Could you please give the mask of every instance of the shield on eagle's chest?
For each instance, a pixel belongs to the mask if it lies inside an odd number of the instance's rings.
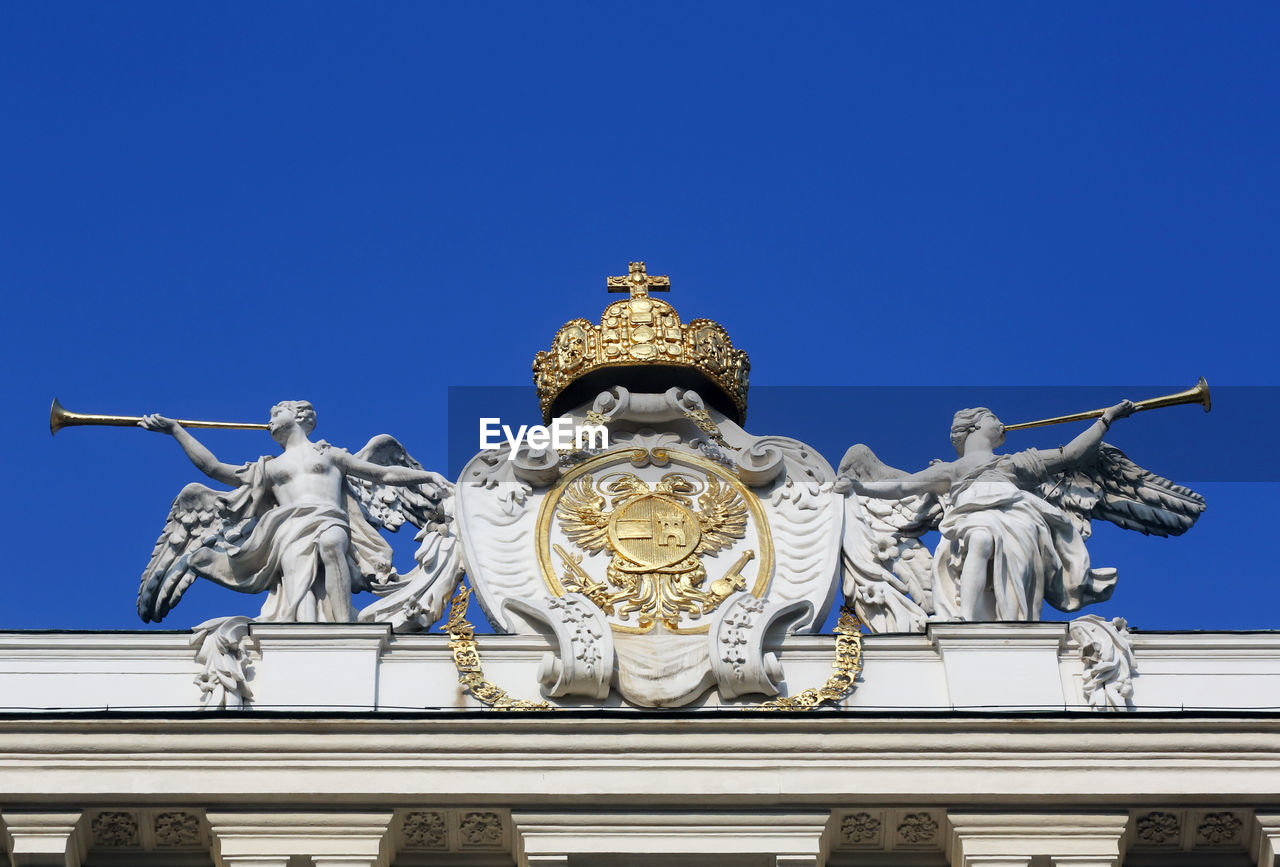
[[[701,536],[697,517],[681,505],[658,496],[644,496],[619,508],[609,523],[609,538],[613,550],[637,566],[653,569],[662,569],[682,561],[695,551]]]

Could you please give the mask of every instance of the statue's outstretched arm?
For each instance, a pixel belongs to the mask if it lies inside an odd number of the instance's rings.
[[[1131,415],[1134,410],[1134,404],[1127,399],[1106,410],[1099,419],[1056,453],[1046,450],[1041,452],[1047,471],[1053,473],[1069,469],[1095,453],[1101,444],[1103,438],[1113,421]]]
[[[214,454],[174,420],[155,414],[151,414],[144,416],[139,425],[145,429],[168,434],[174,437],[194,465],[207,476],[217,481],[233,486],[238,486],[241,482],[236,475],[238,467],[219,461]]]
[[[335,452],[335,461],[343,471],[353,476],[385,484],[398,486],[423,485],[436,489],[428,495],[435,497],[449,487],[449,482],[442,476],[435,472],[397,465],[383,465],[364,460],[342,452]]]
[[[899,499],[910,496],[931,493],[944,493],[950,488],[951,480],[946,464],[932,466],[919,472],[897,478],[872,481],[865,481],[849,475],[841,478],[847,480],[846,485],[837,485],[837,491],[852,490],[864,496],[880,499]]]

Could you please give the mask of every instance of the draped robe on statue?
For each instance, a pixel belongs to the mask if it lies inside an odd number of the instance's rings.
[[[242,485],[222,498],[226,518],[225,544],[202,548],[191,556],[192,563],[204,577],[244,593],[269,592],[258,620],[274,622],[316,621],[327,622],[348,622],[354,619],[349,593],[368,588],[368,579],[391,571],[391,546],[364,518],[359,505],[346,493],[344,506],[321,504],[277,505],[266,469],[270,455],[244,465],[236,474]],[[327,599],[319,542],[322,533],[336,527],[348,535],[347,574],[348,597],[339,601]],[[318,450],[330,448],[324,441],[315,444]]]
[[[1025,488],[1035,489],[1049,478],[1044,463],[1035,449],[1011,455],[998,455],[991,461],[975,468],[952,487],[944,503],[945,513],[939,528],[943,538],[933,559],[933,595],[935,610],[941,619],[961,620],[959,601],[961,572],[973,532],[986,529],[993,541],[987,588],[978,609],[986,620],[1039,621],[1044,601],[1065,612],[1108,599],[1114,588],[1115,570],[1092,570],[1084,539],[1070,515]]]

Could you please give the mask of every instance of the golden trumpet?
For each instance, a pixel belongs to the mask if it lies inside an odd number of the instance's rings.
[[[103,426],[137,426],[143,417],[128,416],[98,415],[77,413],[66,410],[55,397],[52,403],[50,415],[50,431],[52,436],[64,427],[88,425]],[[183,427],[224,429],[267,430],[269,425],[262,423],[242,423],[190,420],[174,420]]]
[[[1197,384],[1191,388],[1177,393],[1136,402],[1134,412],[1179,405],[1197,403],[1202,405],[1206,414],[1211,408],[1210,388],[1204,377],[1200,377]],[[1107,409],[1103,408],[1052,418],[1003,426],[1006,432],[1016,430],[1071,422],[1101,417]]]

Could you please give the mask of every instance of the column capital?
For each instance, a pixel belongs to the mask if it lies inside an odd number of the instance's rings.
[[[0,815],[8,832],[11,856],[16,867],[78,867],[82,855],[75,833],[83,811],[38,812],[34,811],[6,811]]]
[[[1072,813],[1004,813],[948,812],[947,818],[950,829],[948,847],[953,867],[1003,867],[1006,860],[1018,861],[1024,865],[1034,856],[1047,856],[1060,867],[1114,867],[1120,863],[1120,846],[1129,818],[1127,812]]]
[[[569,856],[634,855],[769,856],[781,867],[822,867],[826,861],[828,812],[791,813],[751,812],[683,813],[633,811],[625,813],[594,812],[513,812],[512,817],[521,867],[550,867],[567,864]]]
[[[1255,813],[1255,820],[1257,827],[1256,841],[1253,854],[1258,867],[1280,867],[1280,813]]]
[[[388,810],[375,812],[232,812],[212,811],[206,813],[213,835],[217,839],[222,859],[226,864],[247,867],[283,867],[291,856],[310,856],[318,867],[384,867],[387,863],[388,831],[394,813]]]

